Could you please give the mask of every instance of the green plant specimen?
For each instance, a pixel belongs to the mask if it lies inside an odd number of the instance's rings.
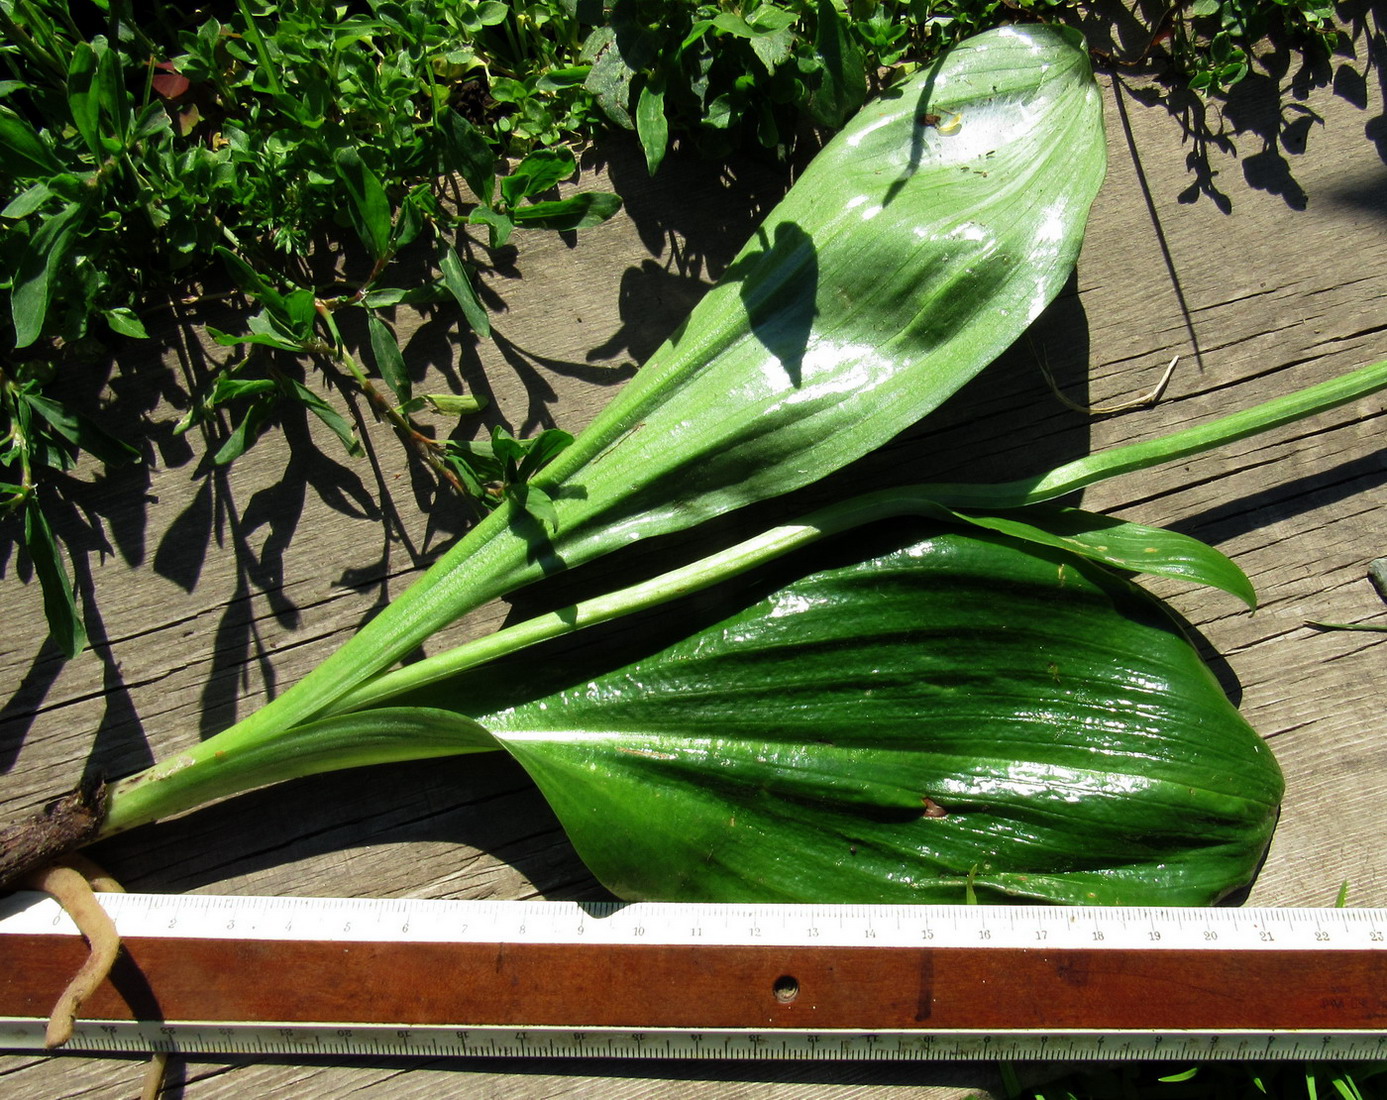
[[[1188,575],[1247,597],[1246,580],[1219,554],[1184,538],[1073,511],[1030,507],[1104,477],[1160,463],[1339,403],[1387,385],[1386,366],[1153,443],[1089,457],[1050,474],[994,486],[936,485],[849,500],[678,572],[391,672],[386,670],[469,607],[560,569],[814,481],[873,448],[935,407],[1000,353],[1046,305],[1069,276],[1087,210],[1103,174],[1101,110],[1084,54],[1050,29],[1004,30],[972,39],[864,111],[823,152],[676,336],[579,439],[530,480],[548,502],[541,519],[513,494],[413,587],[295,687],[231,729],[130,779],[73,802],[71,816],[92,819],[74,843],[109,834],[266,781],[376,761],[511,747],[558,805],[560,814],[615,887],[644,895],[879,897],[892,889],[879,875],[845,876],[851,808],[955,839],[917,871],[899,871],[915,883],[990,896],[1029,895],[1109,902],[1150,896],[1147,871],[1186,901],[1210,901],[1242,882],[1262,849],[1279,799],[1280,775],[1266,753],[1150,599],[1102,569],[1142,568]],[[708,752],[706,726],[744,705],[749,684],[795,685],[795,645],[854,640],[867,656],[901,660],[925,694],[958,677],[961,665],[919,655],[920,639],[899,627],[916,620],[958,646],[966,634],[930,586],[999,585],[1015,596],[1015,623],[990,618],[994,631],[1033,624],[1042,606],[1070,609],[1108,643],[1096,658],[1075,623],[998,651],[997,682],[1030,680],[1033,704],[1053,718],[1016,729],[1015,690],[975,717],[994,746],[981,773],[949,758],[959,755],[959,722],[932,745],[901,747],[910,732],[903,710],[883,710],[884,743],[862,744],[826,680],[815,707],[832,735],[799,743],[766,733],[727,737],[722,756]],[[767,604],[624,672],[603,674],[592,697],[509,699],[493,708],[453,695],[448,681],[481,662],[586,622],[643,609],[833,533],[886,517],[917,514],[991,534],[933,535],[783,589]],[[651,774],[616,768],[628,755],[668,754],[742,777],[722,792],[733,816],[756,816],[763,794],[785,806],[817,806],[798,817],[768,811],[760,818],[789,847],[812,819],[828,837],[782,894],[744,857],[730,857],[703,877],[674,855],[643,877],[586,833],[597,802],[572,777],[606,766],[612,790],[661,789]],[[1108,827],[1098,862],[1085,862],[1072,831],[1043,833],[1048,793],[1068,773],[1091,832]],[[683,701],[694,651],[725,672],[725,702],[693,717]],[[907,850],[864,824],[864,867]],[[32,857],[33,840],[17,832],[7,842],[11,866]],[[889,576],[901,599],[871,603],[877,580]],[[1079,761],[1110,751],[1125,765],[1086,769]],[[1193,813],[1212,841],[1194,838],[1182,818]],[[702,783],[674,782],[697,802]]]

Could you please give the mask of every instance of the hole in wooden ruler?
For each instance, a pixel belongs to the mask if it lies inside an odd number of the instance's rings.
[[[790,1003],[799,995],[799,983],[795,977],[787,975],[782,975],[776,979],[773,985],[773,994],[776,1000],[781,1003]]]

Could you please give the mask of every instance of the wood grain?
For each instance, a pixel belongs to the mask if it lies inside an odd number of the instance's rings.
[[[1349,47],[1317,68],[1271,53],[1222,109],[1181,98],[1139,78],[1104,79],[1111,160],[1071,290],[1000,363],[944,410],[833,484],[1017,475],[1087,451],[1192,424],[1387,356],[1387,124],[1379,78],[1384,32],[1366,16]],[[176,328],[172,382],[154,391],[131,371],[145,347],[128,348],[111,368],[108,413],[153,439],[142,466],[106,474],[82,467],[67,489],[64,529],[90,616],[92,651],[64,664],[44,641],[38,587],[20,584],[11,550],[1,591],[6,625],[0,639],[0,815],[18,818],[74,784],[85,768],[121,775],[219,728],[312,668],[463,528],[463,510],[415,481],[385,433],[374,433],[374,459],[355,462],[311,425],[290,420],[227,471],[203,471],[173,428],[214,352]],[[1250,899],[1262,905],[1330,905],[1346,880],[1350,905],[1387,904],[1387,851],[1381,843],[1387,763],[1380,744],[1385,647],[1379,635],[1315,632],[1306,620],[1387,622],[1365,569],[1387,551],[1383,400],[1375,398],[1226,449],[1088,492],[1085,506],[1198,535],[1234,557],[1256,582],[1262,603],[1255,615],[1223,596],[1152,581],[1197,631],[1225,685],[1278,754],[1289,784],[1280,826]],[[100,846],[95,854],[132,889],[302,895],[602,898],[520,769],[498,759],[471,759],[312,779],[244,797]],[[396,317],[423,389],[465,388],[492,398],[485,420],[525,433],[550,423],[579,430],[721,270],[787,179],[761,165],[720,172],[674,159],[645,183],[636,150],[620,145],[589,159],[628,199],[623,215],[579,239],[524,239],[515,265],[488,279],[499,341],[480,343],[443,316]],[[377,1064],[194,1064],[183,1070],[182,1095],[198,1100],[234,1094],[342,1095],[361,1089],[389,1099],[464,1089],[473,1096],[765,1096],[788,1087],[804,1098],[862,1092],[943,1098],[997,1083],[986,1067],[485,1065],[403,1060]],[[132,1095],[140,1070],[130,1061],[0,1057],[0,1089],[15,1099]],[[1145,392],[1175,354],[1182,358],[1164,401],[1149,410],[1091,419],[1057,401],[1040,370],[1042,361],[1071,402],[1101,407]],[[513,612],[496,604],[456,625],[450,640],[487,630]]]

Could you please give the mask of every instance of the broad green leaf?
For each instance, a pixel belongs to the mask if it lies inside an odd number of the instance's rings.
[[[709,291],[678,331],[581,435],[533,481],[554,502],[557,526],[541,543],[513,503],[503,504],[447,552],[423,577],[303,681],[249,718],[236,734],[249,737],[313,717],[472,607],[540,577],[652,536],[678,531],[733,509],[801,487],[861,457],[932,411],[1008,347],[1061,290],[1074,265],[1088,209],[1106,168],[1101,101],[1085,55],[1060,31],[1037,25],[980,35],[948,53],[931,69],[865,108],[822,150],[737,259],[725,280]],[[466,309],[471,295],[455,253],[447,249],[442,270]],[[961,120],[945,134],[930,121],[937,115]]]
[[[969,889],[982,901],[1029,899],[1078,904],[1209,904],[1249,881],[1272,833],[1283,784],[1272,753],[1234,708],[1162,604],[1132,584],[1082,558],[984,533],[941,532],[918,539],[918,527],[882,554],[811,574],[724,621],[616,672],[582,676],[563,689],[477,718],[537,780],[588,867],[620,897],[666,900],[838,902],[963,902]]]
[[[552,499],[542,490],[534,486],[522,482],[509,488],[508,492],[516,502],[518,506],[546,528],[553,529],[557,526],[557,515]]]
[[[102,311],[103,315],[111,329],[118,334],[137,339],[148,339],[149,335],[138,315],[128,307],[116,307]]]
[[[491,207],[483,206],[472,211],[468,216],[468,224],[482,224],[488,226],[490,247],[494,249],[502,247],[509,239],[511,233],[515,227],[514,221],[507,215]]]
[[[87,638],[70,581],[51,528],[37,503],[30,499],[23,511],[25,545],[40,583],[46,618],[52,639],[67,658],[74,658],[86,644]]]
[[[520,480],[527,480],[535,473],[551,462],[564,450],[573,443],[573,437],[568,433],[559,429],[551,428],[545,430],[538,436],[526,444],[518,472]]]
[[[527,155],[516,167],[515,171],[500,180],[501,196],[508,207],[515,207],[524,199],[545,192],[573,174],[576,168],[576,163],[571,151],[564,146],[540,149]]]
[[[439,123],[444,139],[442,146],[447,170],[461,174],[465,182],[483,204],[491,204],[495,190],[495,178],[496,158],[484,135],[455,110],[450,109],[440,116]]]
[[[585,89],[592,94],[598,105],[611,121],[629,130],[633,125],[629,110],[630,86],[636,72],[627,61],[617,43],[617,31],[611,26],[603,25],[596,28],[583,44],[582,59],[591,63],[590,70],[584,82]]]

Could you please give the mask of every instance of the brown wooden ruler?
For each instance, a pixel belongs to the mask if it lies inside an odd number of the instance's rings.
[[[1387,1058],[1387,910],[710,905],[325,899],[112,895],[102,899],[124,936],[125,953],[111,978],[89,1002],[71,1049],[335,1055],[394,1054],[849,1059]],[[83,942],[57,906],[37,894],[0,898],[0,1050],[41,1047],[42,1019],[84,954]]]

